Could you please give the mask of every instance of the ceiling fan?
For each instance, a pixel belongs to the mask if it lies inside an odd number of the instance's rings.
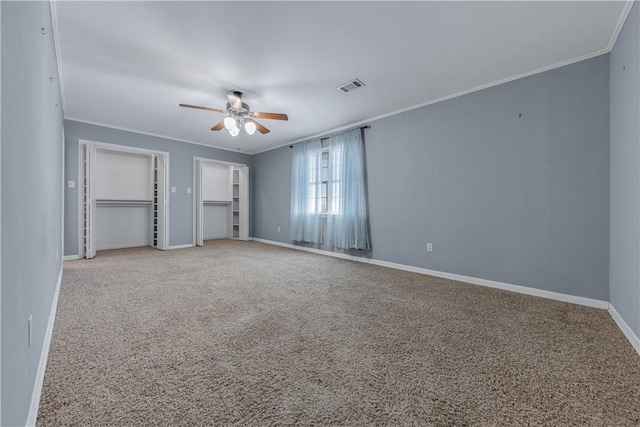
[[[184,104],[178,106],[220,113],[228,113],[228,116],[211,128],[212,131],[219,131],[226,128],[232,136],[237,136],[242,128],[247,134],[253,135],[257,129],[262,135],[271,131],[255,120],[256,118],[288,121],[288,115],[281,113],[257,112],[251,112],[248,104],[242,102],[242,92],[234,91],[226,94],[228,101],[225,110],[215,108]]]

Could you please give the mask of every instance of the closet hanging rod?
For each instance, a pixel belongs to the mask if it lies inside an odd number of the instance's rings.
[[[107,205],[116,206],[148,206],[152,204],[153,200],[134,200],[112,199],[96,199],[96,205],[107,206]]]
[[[214,201],[204,200],[203,203],[205,205],[226,205],[231,203],[231,201]]]

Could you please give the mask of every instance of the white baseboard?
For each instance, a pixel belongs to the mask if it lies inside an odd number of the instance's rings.
[[[183,245],[179,245],[169,246],[168,245],[167,250],[171,250],[189,248],[194,247],[194,245],[192,244],[185,244]]]
[[[314,253],[339,258],[402,270],[444,278],[489,287],[540,297],[602,309],[609,309],[609,302],[600,300],[566,294],[494,281],[456,274],[427,269],[401,264],[354,256],[345,254],[310,248],[258,238],[251,239],[260,242]]]
[[[609,304],[608,310],[611,316],[625,336],[629,341],[638,354],[640,355],[640,339],[633,331],[618,312],[612,304]]]
[[[26,426],[30,427],[36,424],[39,406],[43,385],[46,368],[48,359],[49,351],[56,314],[57,306],[63,271],[62,265],[61,265],[54,294],[46,331],[35,380]]]
[[[80,259],[79,255],[75,254],[76,255],[66,255],[63,257],[63,261],[68,261]]]

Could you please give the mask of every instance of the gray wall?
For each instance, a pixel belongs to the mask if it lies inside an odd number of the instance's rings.
[[[291,164],[291,149],[287,146],[254,155],[254,193],[253,204],[254,232],[253,236],[274,241],[290,243],[289,238],[290,230]],[[277,232],[279,226],[281,231]]]
[[[252,175],[252,157],[245,154],[151,136],[68,120],[65,120],[65,182],[72,180],[76,182],[76,188],[65,188],[65,255],[76,255],[78,251],[78,188],[77,184],[79,139],[169,152],[169,170],[170,186],[176,186],[177,193],[169,193],[169,244],[173,246],[189,244],[193,244],[193,194],[187,194],[187,187],[193,187],[193,156],[245,164],[250,167],[250,180]],[[250,193],[253,187],[250,183]]]
[[[610,164],[611,171],[610,186],[610,291],[611,303],[634,332],[636,336],[640,336],[640,70],[640,6],[635,3],[611,53],[610,118],[611,122],[610,145],[611,143]]]
[[[371,258],[608,301],[609,181],[609,56],[603,55],[595,58],[373,122],[365,135],[372,246]],[[254,236],[289,243],[289,210],[291,150],[287,147],[254,156]],[[433,252],[426,253],[426,242],[433,243]]]
[[[2,411],[0,424],[4,426],[24,425],[26,421],[58,277],[61,268],[62,242],[62,163],[63,157],[61,101],[53,39],[49,2],[3,2],[1,4],[1,78],[2,82],[1,157],[1,257],[1,403]],[[29,315],[33,316],[32,343],[29,348],[27,336],[27,323]],[[41,28],[45,29],[45,35],[41,35]]]

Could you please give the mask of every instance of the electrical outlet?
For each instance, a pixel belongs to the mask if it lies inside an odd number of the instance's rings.
[[[281,228],[279,225],[277,228],[278,233],[279,232],[281,232]]]
[[[432,244],[433,243],[427,243],[427,252],[432,252],[433,249]]]
[[[173,186],[171,188],[171,193],[176,193],[176,188],[177,187]]]
[[[187,193],[190,194],[192,193],[192,191],[191,187],[187,187]]]
[[[75,188],[75,181],[71,180],[69,180],[68,183],[68,188]]]

